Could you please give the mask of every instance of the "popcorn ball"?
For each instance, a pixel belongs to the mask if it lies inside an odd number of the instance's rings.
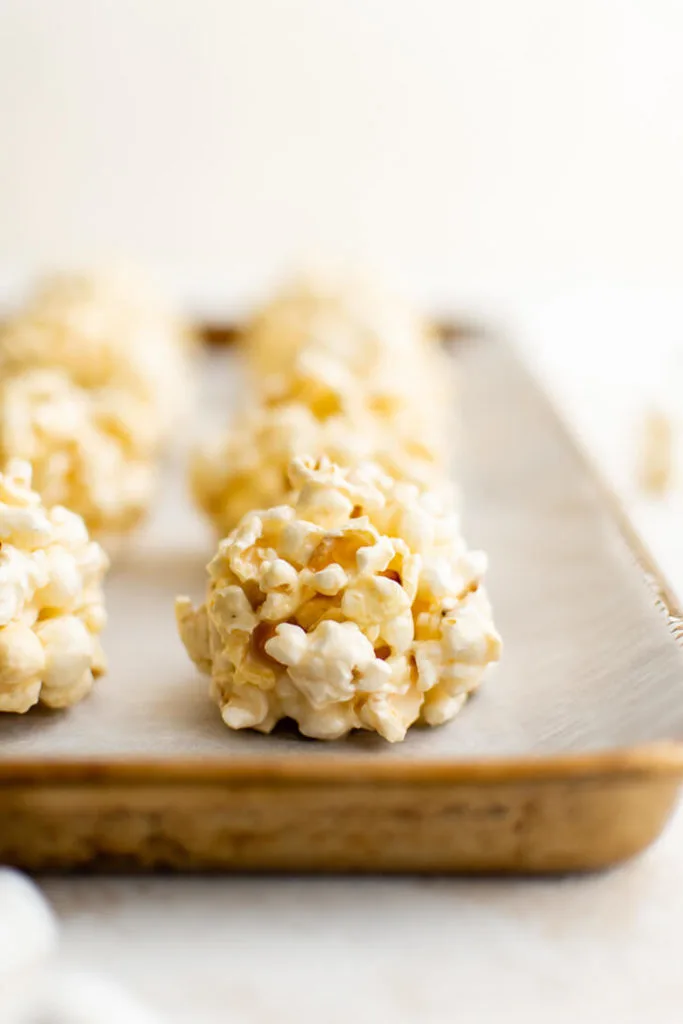
[[[454,491],[444,476],[444,454],[415,434],[403,436],[398,429],[388,430],[366,413],[358,412],[353,421],[343,414],[334,413],[326,419],[318,420],[309,406],[299,402],[290,402],[279,406],[259,408],[247,412],[227,432],[201,447],[191,462],[190,485],[194,499],[222,536],[226,535],[248,511],[280,504],[285,501],[290,489],[288,474],[289,463],[296,455],[327,456],[337,464],[346,467],[374,460],[394,478],[437,489],[453,502]]]
[[[146,404],[133,396],[114,388],[86,389],[72,382],[63,370],[37,369],[15,374],[3,380],[0,386],[0,464],[5,464],[10,457],[17,457],[32,463],[33,484],[47,506],[65,505],[84,519],[91,532],[122,532],[134,526],[146,511],[153,495],[155,482],[155,436]]]
[[[106,665],[98,637],[105,623],[102,582],[108,566],[106,555],[97,543],[91,542],[81,517],[61,506],[47,509],[31,486],[31,466],[19,460],[12,460],[0,476],[0,711],[24,713],[39,701],[53,708],[66,707],[82,699],[91,689],[94,678],[103,673]]]
[[[434,330],[397,299],[361,280],[330,280],[312,278],[303,280],[281,293],[255,317],[244,333],[243,344],[252,373],[252,387],[258,402],[272,407],[297,402],[307,406],[318,420],[341,414],[348,418],[350,430],[365,429],[368,415],[374,418],[382,430],[398,430],[404,437],[419,436],[431,449],[443,451],[445,437],[451,432],[452,389],[455,382],[453,364],[436,342]]]
[[[290,466],[291,502],[245,515],[233,532],[221,542],[208,570],[210,578],[206,602],[194,611],[186,598],[177,599],[177,617],[181,637],[194,663],[211,677],[211,690],[227,726],[270,732],[280,718],[294,718],[303,734],[320,739],[336,739],[357,728],[375,731],[391,742],[400,741],[414,722],[438,725],[452,718],[477,687],[487,666],[499,658],[500,641],[482,582],[486,566],[484,553],[469,550],[461,536],[457,517],[434,494],[390,477],[372,463],[342,469],[327,459],[296,459]]]
[[[148,404],[151,418],[160,441],[165,438],[178,411],[186,405],[188,359],[190,336],[188,330],[165,310],[130,276],[119,274],[99,277],[90,275],[58,275],[38,287],[25,306],[6,325],[0,333],[0,373],[23,371],[29,368],[58,368],[67,373],[74,383],[88,389],[113,388],[123,390]]]
[[[349,429],[358,431],[364,427],[368,418],[374,419],[380,429],[400,431],[403,435],[418,434],[432,446],[443,449],[448,430],[449,403],[445,391],[452,380],[451,364],[442,359],[442,353],[425,351],[400,358],[387,352],[383,366],[359,378],[334,356],[311,343],[299,351],[286,371],[266,376],[256,382],[254,389],[258,399],[265,405],[275,407],[295,402],[305,405],[317,419],[324,420],[337,415],[346,417]]]
[[[287,287],[259,312],[245,330],[243,339],[247,357],[257,376],[288,371],[298,353],[312,344],[357,376],[365,376],[384,364],[387,350],[401,357],[427,345],[432,332],[425,322],[395,297],[359,278],[337,278],[318,275],[303,278]]]

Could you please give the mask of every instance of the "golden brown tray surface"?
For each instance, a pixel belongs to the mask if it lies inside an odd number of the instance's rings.
[[[562,870],[600,866],[633,854],[654,838],[671,810],[683,769],[683,654],[673,634],[680,626],[672,597],[610,498],[577,451],[537,386],[505,345],[481,336],[458,346],[464,419],[461,462],[469,540],[491,554],[490,588],[506,644],[504,662],[454,722],[437,730],[415,730],[397,747],[364,733],[330,745],[303,740],[287,729],[269,737],[226,730],[175,635],[172,600],[179,591],[200,595],[212,540],[184,497],[181,470],[172,467],[154,520],[117,562],[107,588],[111,622],[106,639],[112,670],[88,701],[63,715],[42,711],[0,718],[0,860],[33,867],[344,870]],[[239,377],[232,354],[216,350],[208,354],[201,408],[204,423],[225,420],[226,393],[235,394]]]

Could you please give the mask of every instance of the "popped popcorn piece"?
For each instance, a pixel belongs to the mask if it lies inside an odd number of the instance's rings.
[[[286,501],[289,490],[288,465],[296,455],[327,456],[341,466],[357,465],[367,461],[375,461],[396,478],[453,494],[453,489],[445,482],[442,453],[418,436],[387,429],[367,414],[360,413],[351,421],[344,415],[334,414],[321,421],[301,402],[289,402],[281,406],[249,411],[226,433],[198,450],[190,464],[190,488],[196,502],[224,537],[245,513],[256,508],[267,508]]]
[[[147,405],[136,397],[112,388],[86,389],[72,382],[63,370],[37,369],[15,374],[4,379],[0,387],[0,465],[13,456],[32,463],[34,486],[47,506],[64,505],[83,517],[91,533],[122,532],[134,527],[147,510],[155,489],[156,440]]]
[[[674,425],[670,416],[660,410],[649,409],[642,419],[640,445],[637,454],[636,472],[638,485],[649,496],[663,497],[671,490],[674,477],[674,464],[675,434]]]
[[[74,382],[85,388],[113,388],[122,390],[146,402],[159,441],[166,437],[178,412],[185,408],[188,382],[188,355],[191,335],[187,328],[162,308],[153,296],[128,274],[99,275],[60,274],[39,285],[24,307],[0,330],[0,373],[5,374],[30,368],[55,368],[64,370]]]
[[[105,671],[106,665],[98,638],[106,619],[103,603],[102,581],[109,564],[101,547],[91,540],[81,517],[61,506],[45,509],[37,492],[31,489],[31,470],[29,464],[13,459],[0,476],[0,699],[0,710],[23,713],[40,700],[52,708],[65,707],[82,699],[92,688],[94,678]]]
[[[393,478],[371,461],[344,469],[325,458],[295,458],[289,466],[290,503],[246,514],[228,537],[221,541],[210,565],[207,600],[195,611],[186,597],[176,601],[179,632],[191,658],[211,679],[211,692],[228,727],[270,731],[281,718],[293,718],[304,735],[335,740],[356,728],[376,731],[393,743],[403,739],[409,726],[419,720],[434,726],[451,718],[478,685],[487,666],[499,658],[500,644],[482,582],[486,567],[485,555],[468,549],[460,533],[458,517],[439,495]]]

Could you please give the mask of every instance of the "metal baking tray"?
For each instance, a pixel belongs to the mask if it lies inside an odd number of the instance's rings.
[[[459,366],[457,470],[465,497],[467,537],[490,553],[489,587],[505,645],[503,661],[456,719],[439,729],[415,729],[395,747],[367,733],[330,744],[303,739],[286,727],[269,736],[228,731],[176,635],[172,601],[179,592],[201,597],[214,540],[184,493],[185,450],[212,422],[224,422],[241,380],[237,356],[229,347],[206,348],[196,423],[179,440],[150,523],[117,555],[106,589],[111,620],[104,639],[112,668],[87,701],[65,713],[36,709],[25,716],[0,716],[0,861],[32,869],[136,870],[140,869],[431,872],[552,872],[602,867],[630,857],[654,840],[672,810],[683,773],[683,628],[674,598],[608,491],[568,435],[551,405],[508,344],[484,334],[462,337],[453,352]]]

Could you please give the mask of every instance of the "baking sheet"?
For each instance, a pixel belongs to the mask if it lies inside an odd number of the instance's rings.
[[[110,621],[104,640],[111,668],[86,701],[64,713],[37,708],[24,716],[0,715],[0,759],[169,757],[202,759],[296,757],[301,752],[323,759],[342,754],[351,759],[371,752],[380,759],[472,759],[606,749],[683,736],[683,654],[655,602],[651,588],[605,502],[603,493],[536,385],[505,344],[481,338],[458,346],[463,426],[457,458],[466,502],[465,521],[469,541],[490,554],[489,587],[505,645],[503,660],[457,718],[439,729],[412,729],[404,743],[393,746],[364,732],[330,744],[307,740],[286,727],[269,736],[227,730],[207,695],[208,685],[190,663],[176,634],[173,605],[176,593],[200,597],[214,540],[184,492],[184,462],[195,437],[225,420],[242,390],[234,352],[206,353],[194,424],[186,429],[165,478],[153,518],[117,557],[106,587]]]

